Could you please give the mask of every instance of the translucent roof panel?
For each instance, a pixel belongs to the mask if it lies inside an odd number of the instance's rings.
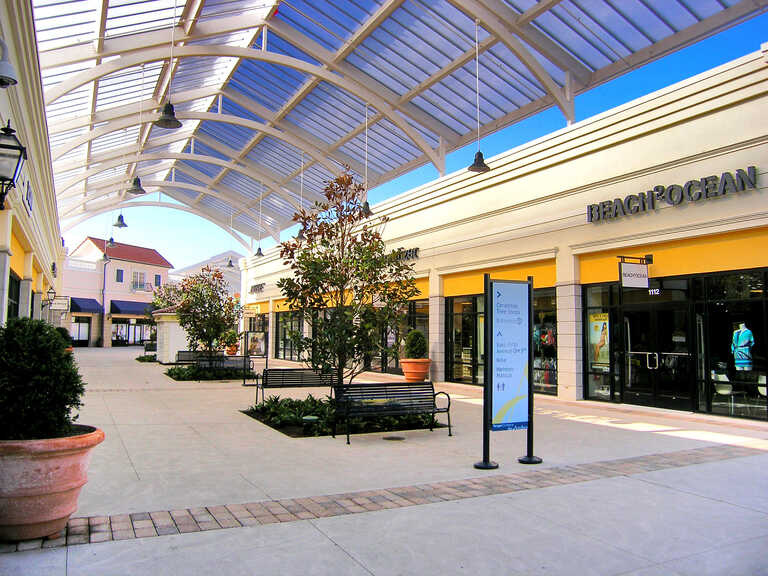
[[[227,228],[232,213],[254,218],[254,202],[262,198],[263,229],[273,234],[292,224],[303,154],[305,198],[317,198],[326,182],[345,164],[359,177],[379,185],[423,164],[444,165],[444,155],[473,141],[477,135],[476,86],[479,82],[479,132],[488,134],[512,124],[535,112],[554,106],[569,120],[573,120],[573,97],[619,75],[764,11],[766,0],[480,0],[290,0],[279,3],[273,0],[32,0],[54,173],[63,223],[85,202],[86,210],[131,200],[109,188],[136,175],[166,182],[168,196]],[[152,125],[169,97],[183,126],[177,130]],[[179,156],[181,152],[212,157],[217,163]],[[243,222],[242,233],[253,233],[257,225]]]

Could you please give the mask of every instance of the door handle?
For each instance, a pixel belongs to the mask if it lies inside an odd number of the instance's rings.
[[[658,369],[659,364],[658,359],[658,354],[649,352],[647,353],[646,354],[646,364],[648,369],[650,370],[654,370]],[[652,367],[651,362],[651,356],[655,357],[654,358],[654,364]]]

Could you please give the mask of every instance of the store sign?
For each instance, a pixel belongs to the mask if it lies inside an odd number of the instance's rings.
[[[528,428],[529,352],[531,344],[531,333],[529,323],[530,291],[528,282],[498,281],[491,280],[492,313],[490,318],[492,334],[491,374],[492,392],[492,414],[491,429],[495,431],[502,430],[519,430]]]
[[[51,310],[64,311],[69,311],[70,305],[70,298],[67,296],[56,296],[53,300],[49,305]]]
[[[718,177],[714,175],[688,181],[682,185],[676,184],[668,186],[657,185],[653,189],[643,193],[629,195],[623,198],[616,198],[587,206],[587,221],[593,223],[616,220],[620,218],[654,211],[664,203],[673,206],[679,206],[734,194],[748,190],[757,189],[757,170],[755,166],[749,166],[746,170],[738,169],[735,173],[725,172]]]
[[[263,292],[265,288],[265,284],[263,283],[258,283],[260,284],[255,284],[250,286],[249,293],[252,294],[262,293]]]
[[[419,248],[404,249],[400,249],[398,253],[398,260],[415,260],[419,258]]]
[[[647,289],[649,285],[648,280],[648,268],[646,264],[623,262],[620,263],[621,281],[622,288],[643,288]]]

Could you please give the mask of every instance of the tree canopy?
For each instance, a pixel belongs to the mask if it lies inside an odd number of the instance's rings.
[[[281,244],[281,254],[294,276],[280,279],[277,284],[286,298],[290,308],[312,327],[311,334],[292,333],[292,338],[304,361],[319,371],[337,374],[339,381],[350,381],[363,370],[373,354],[380,352],[397,355],[399,346],[398,324],[404,317],[408,300],[419,293],[413,278],[412,264],[402,258],[400,250],[387,250],[381,234],[387,219],[383,217],[368,217],[363,202],[365,188],[355,181],[348,170],[328,183],[324,190],[325,200],[316,202],[311,210],[301,210],[293,216],[302,231],[298,236]],[[397,336],[389,348],[382,343],[382,335],[386,330]]]

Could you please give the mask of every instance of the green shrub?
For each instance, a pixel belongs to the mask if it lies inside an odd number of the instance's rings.
[[[56,332],[63,338],[66,344],[66,348],[72,346],[72,340],[69,331],[65,327],[59,326],[55,328]]]
[[[263,402],[243,412],[269,426],[295,436],[311,435],[316,436],[331,435],[336,402],[332,398],[318,399],[310,394],[304,399],[281,398],[277,396],[270,396]],[[440,426],[431,414],[423,415],[383,416],[360,419],[350,419],[348,424],[350,433],[376,432],[427,428]],[[318,416],[318,421],[311,425],[304,426],[303,417],[309,415]],[[344,429],[342,424],[337,433]]]
[[[201,368],[196,365],[190,365],[188,366],[174,366],[165,371],[165,374],[177,381],[185,381],[194,380],[198,381],[207,380],[234,380],[243,378],[243,370],[239,368]],[[249,372],[246,377],[249,379],[255,378],[255,373]]]
[[[151,354],[149,355],[143,355],[136,358],[137,362],[157,362],[157,358],[156,354]]]
[[[72,354],[65,348],[71,344],[64,340],[54,327],[44,321],[25,318],[10,318],[4,327],[0,326],[0,440],[49,438],[65,436],[70,433],[77,416],[72,416],[72,411],[80,407],[84,386]]]
[[[407,334],[405,342],[405,358],[414,359],[426,358],[427,354],[427,342],[423,333],[419,330],[414,329]]]

